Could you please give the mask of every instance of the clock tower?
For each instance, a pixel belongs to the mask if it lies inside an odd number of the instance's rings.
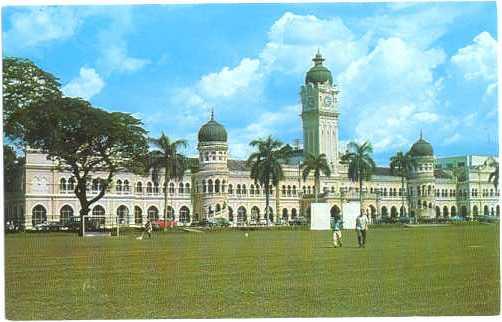
[[[333,172],[336,173],[339,158],[338,153],[338,117],[339,115],[337,107],[338,99],[337,100],[338,91],[333,83],[331,72],[323,65],[324,59],[319,52],[313,57],[314,66],[306,73],[305,84],[301,88],[302,113],[301,114],[303,126],[304,148],[304,154],[310,153],[316,156],[321,154],[325,154]]]

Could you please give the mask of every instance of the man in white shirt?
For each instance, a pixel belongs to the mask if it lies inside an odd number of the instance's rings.
[[[365,247],[366,239],[366,234],[368,227],[368,217],[364,214],[362,210],[361,210],[360,214],[356,219],[356,229],[359,247]]]

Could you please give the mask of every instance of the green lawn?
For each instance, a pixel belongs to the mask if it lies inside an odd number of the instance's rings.
[[[293,231],[250,231],[248,239],[239,231],[196,233],[158,233],[150,240],[137,241],[134,235],[104,238],[95,237],[82,239],[66,233],[38,234],[10,234],[5,236],[6,256],[6,311],[8,319],[120,319],[192,317],[303,317],[441,315],[491,315],[499,313],[499,229],[497,225],[461,225],[439,228],[394,228],[369,230],[367,249],[356,248],[356,237],[354,231],[344,231],[344,248],[336,249],[331,246],[331,234],[327,232]]]

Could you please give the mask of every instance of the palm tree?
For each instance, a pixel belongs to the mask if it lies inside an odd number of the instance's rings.
[[[172,179],[177,180],[181,180],[187,167],[186,158],[177,152],[179,148],[186,147],[187,144],[185,140],[180,140],[172,141],[162,132],[159,138],[149,138],[149,140],[154,149],[150,151],[147,160],[147,169],[152,171],[152,179],[157,186],[159,182],[161,174],[161,169],[164,169],[164,220],[167,221],[167,213],[168,191],[167,182]]]
[[[489,177],[488,182],[493,182],[495,189],[496,190],[497,190],[499,181],[499,164],[498,162],[494,162],[491,166],[495,166],[495,170],[491,173],[490,173]]]
[[[320,192],[320,178],[321,172],[328,177],[332,174],[325,154],[321,154],[317,157],[309,153],[308,153],[304,161],[301,165],[301,169],[303,169],[302,177],[305,182],[311,171],[315,172],[314,173],[315,183],[315,201],[318,202],[318,195]]]
[[[376,166],[371,156],[373,150],[371,144],[367,141],[360,145],[355,142],[350,142],[347,146],[347,151],[341,158],[341,164],[348,164],[348,178],[355,182],[359,182],[360,203],[362,207],[362,185],[364,180],[370,180]]]
[[[397,176],[401,177],[402,205],[403,212],[406,216],[405,207],[405,196],[404,181],[409,175],[413,169],[417,164],[416,160],[409,155],[409,153],[403,154],[400,150],[395,156],[391,157],[390,161],[390,169],[393,174]],[[409,210],[409,204],[408,207]]]
[[[270,137],[263,139],[253,140],[249,145],[258,149],[250,155],[247,161],[248,166],[251,168],[250,177],[254,180],[255,184],[262,184],[265,188],[265,201],[266,199],[265,215],[268,226],[269,220],[269,206],[271,186],[275,186],[278,190],[278,184],[284,177],[282,167],[282,163],[288,160],[292,152],[292,148],[288,145],[285,145],[281,142]]]

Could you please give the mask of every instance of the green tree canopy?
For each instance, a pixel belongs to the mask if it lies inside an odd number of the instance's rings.
[[[16,185],[18,185],[18,180],[17,180],[24,163],[24,158],[18,157],[16,153],[12,147],[4,144],[3,147],[4,174],[4,191],[9,192],[16,191]]]
[[[320,190],[320,177],[322,173],[328,177],[331,175],[331,170],[328,164],[325,154],[321,154],[317,156],[308,153],[304,161],[301,166],[303,179],[305,181],[310,173],[313,172],[314,177],[315,181],[315,200],[317,201]]]
[[[249,145],[257,149],[249,157],[247,161],[248,166],[251,168],[250,176],[256,184],[262,184],[265,188],[266,205],[265,212],[266,220],[269,221],[269,212],[270,190],[271,186],[277,186],[284,177],[282,167],[282,163],[287,162],[291,155],[293,149],[288,145],[284,145],[281,141],[275,140],[270,136],[265,139],[252,140]]]
[[[362,187],[363,181],[368,181],[370,180],[376,166],[374,161],[371,156],[373,151],[371,144],[367,141],[360,145],[355,142],[350,142],[347,146],[347,151],[341,158],[341,164],[348,164],[348,178],[355,182],[359,182],[360,201],[362,205]]]
[[[404,154],[400,151],[390,158],[390,167],[391,173],[397,176],[401,177],[402,205],[404,212],[405,206],[404,208],[405,198],[405,186],[404,182],[405,178],[409,177],[409,176],[412,171],[417,165],[416,160],[408,153]],[[409,210],[409,204],[408,207]]]
[[[76,181],[75,192],[81,206],[81,221],[88,214],[90,205],[102,198],[110,185],[113,177],[118,171],[125,170],[138,171],[141,163],[148,151],[146,132],[142,127],[142,123],[131,115],[118,112],[109,112],[92,107],[89,103],[81,99],[73,98],[61,98],[53,100],[34,104],[16,113],[22,127],[21,137],[30,147],[38,149],[47,154],[49,159],[56,161],[61,169],[72,173]],[[87,187],[98,171],[107,173],[106,178],[95,178],[100,181],[100,190],[96,196],[88,199],[87,194]]]
[[[11,57],[3,58],[3,119],[4,131],[6,135],[13,139],[17,138],[19,130],[19,122],[16,118],[16,112],[20,110],[41,102],[46,102],[61,97],[60,84],[56,77],[38,67],[34,63],[27,59]]]

